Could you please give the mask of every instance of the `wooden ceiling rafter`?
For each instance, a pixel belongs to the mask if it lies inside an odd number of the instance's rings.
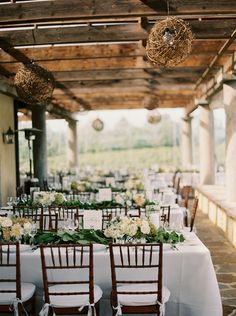
[[[81,19],[80,20],[111,18],[121,18],[147,16],[157,16],[162,17],[167,15],[167,5],[165,0],[145,0],[141,1],[137,0],[102,0],[71,0],[69,7],[66,0],[58,0],[56,1],[34,1],[22,3],[7,3],[1,5],[0,18],[1,23],[6,25],[8,23],[30,22],[34,23],[51,21]],[[191,16],[194,18],[205,16],[210,17],[216,17],[219,15],[226,17],[230,15],[236,14],[236,4],[234,0],[209,1],[199,0],[193,2],[188,0],[176,1],[170,1],[170,15],[185,16]]]

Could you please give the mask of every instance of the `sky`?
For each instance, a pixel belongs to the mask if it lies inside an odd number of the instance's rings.
[[[81,126],[85,125],[93,121],[94,119],[99,118],[104,122],[104,128],[112,129],[120,119],[124,117],[131,125],[139,127],[143,126],[147,124],[147,116],[149,111],[145,109],[136,109],[134,110],[121,110],[91,111],[86,114],[77,114],[77,118]],[[157,109],[160,114],[168,114],[171,118],[171,120],[176,121],[180,120],[183,115],[183,109],[172,109],[168,110],[160,109],[162,110]]]
[[[99,118],[104,122],[104,129],[113,129],[117,122],[124,118],[133,126],[141,127],[147,124],[147,115],[149,111],[145,109],[135,109],[133,110],[115,110],[93,111],[85,112],[82,114],[77,114],[74,116],[78,121],[80,127],[91,125],[94,119]],[[161,115],[165,114],[170,116],[171,120],[175,122],[179,122],[184,115],[184,108],[177,108],[175,109],[158,109]],[[62,129],[66,128],[66,122],[63,120],[49,120],[48,123],[51,129],[56,131],[58,128]],[[223,126],[225,125],[225,114],[223,109],[218,109],[214,110],[214,119]],[[199,113],[198,108],[192,115],[196,121],[198,121]]]

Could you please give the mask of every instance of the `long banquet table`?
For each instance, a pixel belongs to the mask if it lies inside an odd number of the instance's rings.
[[[163,266],[163,282],[169,289],[171,293],[170,299],[166,306],[166,316],[222,316],[222,308],[220,295],[217,281],[209,250],[205,247],[194,233],[185,233],[186,241],[175,250],[164,247]],[[107,250],[94,252],[94,265],[95,283],[99,285],[103,291],[103,297],[101,303],[101,316],[111,316],[111,310],[109,302],[109,298],[111,287],[110,267],[109,260],[109,254]],[[39,310],[43,304],[43,290],[40,257],[40,252],[38,248],[36,251],[21,252],[21,259],[22,281],[34,283],[37,287],[37,305]]]

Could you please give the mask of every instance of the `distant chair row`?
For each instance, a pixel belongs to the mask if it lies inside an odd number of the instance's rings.
[[[37,228],[43,231],[56,231],[60,228],[63,228],[65,223],[64,222],[69,219],[72,223],[72,229],[78,229],[83,227],[83,212],[80,211],[79,207],[70,206],[60,207],[48,207],[47,212],[41,207],[29,207],[24,206],[19,207],[15,206],[13,210],[16,215],[23,217],[30,218],[32,222],[37,224]],[[148,215],[146,209],[138,208],[131,213],[126,209],[128,208],[106,208],[102,209],[102,229],[105,229],[107,225],[114,217],[128,215],[132,217],[139,217]],[[171,210],[170,206],[160,206],[160,221],[164,224],[170,224]],[[198,200],[199,199],[195,198],[191,212],[190,232],[191,230],[192,232],[195,219],[198,204]],[[187,216],[186,214],[185,222],[187,227],[188,225]]]

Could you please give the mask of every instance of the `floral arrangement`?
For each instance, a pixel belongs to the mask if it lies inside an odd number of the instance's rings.
[[[93,192],[95,191],[91,186],[89,183],[89,182],[82,181],[76,182],[78,181],[73,181],[71,184],[71,190],[79,192]]]
[[[55,192],[45,192],[43,191],[39,193],[35,199],[34,204],[35,205],[41,205],[45,206],[54,205],[59,205],[63,204],[66,200],[65,196],[61,193]]]
[[[136,179],[130,179],[125,183],[125,187],[127,190],[131,190],[134,189],[132,190],[143,191],[144,189],[144,184],[140,181],[142,180],[138,179],[134,178]]]
[[[116,203],[121,205],[124,206],[125,204],[125,197],[120,194],[117,194],[115,197],[115,201]]]
[[[108,225],[104,232],[105,237],[126,242],[131,242],[140,241],[150,243],[157,242],[161,242],[170,244],[175,249],[177,244],[184,241],[185,239],[183,235],[175,231],[167,231],[165,228],[161,227],[157,229],[154,224],[151,223],[147,218],[131,217],[124,216],[122,217],[117,217],[112,220]]]
[[[150,223],[146,218],[142,219],[138,217],[137,218],[131,217],[123,216],[121,217],[117,217],[112,220],[108,225],[104,232],[104,235],[109,238],[116,239],[122,239],[126,241],[130,241],[138,239],[144,238],[151,233],[151,231],[153,228],[153,224]]]
[[[20,217],[8,217],[0,216],[0,240],[5,242],[9,241],[13,241],[22,239],[23,236],[30,236],[32,229],[32,224],[30,220],[26,218]]]
[[[143,207],[146,201],[146,199],[144,195],[145,194],[137,194],[133,195],[133,200],[136,206],[139,207]]]

